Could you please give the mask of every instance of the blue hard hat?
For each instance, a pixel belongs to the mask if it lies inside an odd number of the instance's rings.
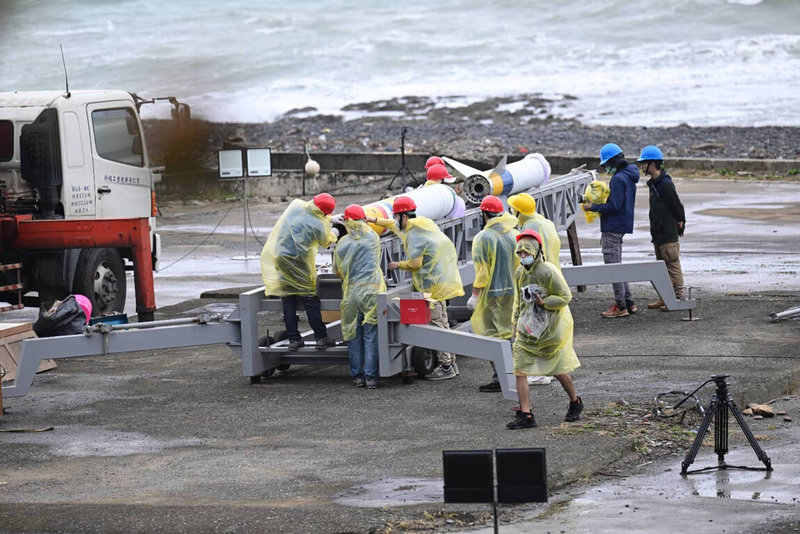
[[[663,153],[657,146],[653,145],[649,145],[642,148],[640,156],[637,161],[640,162],[646,161],[663,160]]]
[[[622,150],[617,144],[611,143],[607,143],[601,148],[600,153],[600,166],[604,165],[612,158],[617,155],[622,154]]]

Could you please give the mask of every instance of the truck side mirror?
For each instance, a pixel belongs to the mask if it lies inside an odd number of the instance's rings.
[[[171,111],[171,115],[173,120],[174,120],[179,124],[185,124],[189,122],[191,118],[190,106],[186,104],[182,103],[178,103]]]

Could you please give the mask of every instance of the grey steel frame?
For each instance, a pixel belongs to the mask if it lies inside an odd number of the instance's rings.
[[[237,342],[240,337],[240,330],[235,323],[201,316],[194,318],[159,322],[139,323],[123,326],[126,328],[109,328],[102,331],[98,330],[84,334],[27,339],[22,341],[14,385],[2,385],[3,397],[20,397],[26,395],[33,383],[35,374],[41,362],[46,359],[57,358],[69,358],[183,347]]]

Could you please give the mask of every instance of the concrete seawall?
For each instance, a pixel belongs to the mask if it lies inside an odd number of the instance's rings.
[[[322,171],[316,179],[306,177],[305,194],[309,195],[324,191],[336,194],[385,193],[391,180],[401,170],[402,158],[399,153],[314,153],[313,158],[320,164]],[[165,173],[156,185],[157,196],[165,200],[183,200],[199,198],[221,198],[229,196],[241,196],[241,183],[237,181],[220,180],[216,168],[202,171]],[[303,153],[272,153],[273,176],[250,180],[247,191],[253,196],[262,198],[273,197],[277,198],[303,196],[303,169],[306,159]],[[796,174],[800,168],[800,160],[764,159],[734,159],[676,158],[669,160],[669,167],[673,169],[720,172],[720,174],[749,173],[754,175],[775,176]],[[597,168],[597,156],[565,156],[556,154],[547,156],[553,175],[565,174],[574,168],[584,165],[591,169]],[[405,159],[410,175],[406,175],[407,186],[425,182],[424,165],[428,154],[406,154]],[[463,160],[463,162],[480,169],[490,169],[503,155],[489,160]],[[398,193],[401,183],[401,175],[394,180],[392,190]],[[522,156],[510,156],[509,162],[517,160]]]

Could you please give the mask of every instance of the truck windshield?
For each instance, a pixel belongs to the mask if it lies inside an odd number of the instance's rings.
[[[0,162],[6,162],[11,160],[13,156],[14,150],[13,122],[5,120],[0,120]]]
[[[119,108],[115,109],[97,110],[92,112],[92,119],[97,153],[102,158],[121,163],[142,167],[144,163],[140,130],[134,112],[128,108]]]

